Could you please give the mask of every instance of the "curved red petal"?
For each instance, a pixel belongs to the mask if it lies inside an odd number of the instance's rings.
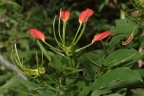
[[[60,17],[62,20],[63,21],[67,21],[69,19],[70,13],[69,11],[61,11],[60,13]]]
[[[98,34],[95,35],[92,41],[93,42],[95,42],[101,40],[105,38],[111,34],[113,33],[109,31],[105,31],[105,32]]]
[[[45,37],[43,33],[35,28],[31,28],[33,29],[29,29],[29,33],[34,37],[43,41],[45,41]]]
[[[122,41],[122,45],[126,45],[133,39],[133,35],[132,33],[126,41]]]
[[[79,22],[82,23],[86,21],[90,16],[93,16],[91,15],[95,12],[91,9],[87,8],[85,11],[81,12],[80,16],[79,17]]]

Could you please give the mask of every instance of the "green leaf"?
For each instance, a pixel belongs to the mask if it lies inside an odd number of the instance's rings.
[[[125,34],[119,34],[114,36],[113,36],[109,44],[109,46],[111,49],[114,45],[114,47],[119,44],[122,39],[127,38]]]
[[[1,75],[0,78],[0,83],[4,82],[10,78],[11,76],[12,78],[12,74],[4,74],[6,75]]]
[[[138,26],[134,23],[136,22],[133,22],[130,20],[126,18],[124,19],[120,19],[116,20],[116,27],[114,26],[111,27],[111,31],[113,34],[117,34],[124,33],[130,35],[133,31],[135,35],[138,31]]]
[[[106,95],[109,96],[124,96],[120,94],[109,94],[111,95]]]
[[[61,62],[62,58],[55,55],[53,56],[51,56],[51,60],[49,64],[51,64],[49,65],[56,69],[58,69],[62,66]]]
[[[7,80],[5,84],[3,84],[0,88],[0,94],[7,93],[8,92],[10,88],[18,87],[20,83],[19,84],[16,80],[15,82],[15,76],[12,77],[8,80]]]
[[[140,81],[141,83],[142,79],[138,73],[138,72],[132,70],[128,68],[118,68],[120,69],[116,69],[108,72],[104,74],[95,80],[93,84],[90,86],[83,88],[83,89],[79,95],[79,96],[83,96],[87,94],[91,91],[96,90],[100,90],[101,88],[101,90],[105,89],[105,90],[109,89],[116,88],[123,86],[130,85],[134,84],[136,81]],[[133,81],[128,81],[128,80],[132,80]],[[127,81],[129,82],[126,82]]]
[[[15,81],[19,82],[29,89],[37,92],[42,96],[47,96],[49,94],[50,96],[54,95],[54,93],[52,94],[51,90],[50,92],[46,92],[45,89],[46,88],[44,88],[39,85],[34,83],[27,80],[25,80],[21,78],[15,78]]]
[[[51,61],[51,57],[48,51],[46,51],[46,50],[38,40],[37,39],[37,44],[38,44],[41,50],[48,60]]]
[[[137,71],[140,75],[144,80],[144,69],[136,69],[138,70],[134,70]]]
[[[92,96],[100,96],[102,94],[111,93],[112,91],[108,89],[106,90],[94,90],[91,95]]]
[[[137,50],[133,49],[120,49],[118,50],[117,50],[112,53],[105,58],[104,63],[105,66],[109,66],[109,68],[113,67],[118,66],[123,63],[132,61],[136,61],[135,62],[141,58],[141,56],[139,52]]]
[[[64,73],[64,76],[66,76],[78,73],[78,72],[83,71],[83,69],[79,69],[71,68],[72,69],[67,71],[69,72]]]
[[[95,51],[94,51],[86,53],[78,58],[80,62],[80,63],[84,64],[88,63],[89,64],[93,64],[99,67],[101,66],[101,62],[99,61],[103,55],[103,51],[101,50],[97,50]]]
[[[107,86],[109,82],[112,82],[113,80],[117,81],[121,80],[119,81],[125,81],[129,79],[133,79],[132,78],[136,79],[140,81],[142,81],[142,79],[138,73],[138,72],[132,70],[128,68],[118,68],[120,69],[116,69],[111,71],[104,74],[96,80],[94,80],[96,81],[92,84],[91,89],[101,89],[101,87]]]
[[[12,89],[15,90],[17,93],[18,91],[18,96],[30,96],[30,92],[28,90],[28,88],[27,88],[21,84],[17,89]]]

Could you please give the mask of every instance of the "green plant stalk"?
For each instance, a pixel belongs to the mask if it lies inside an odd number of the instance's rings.
[[[62,43],[59,42],[56,35],[56,32],[55,32],[55,20],[56,20],[56,16],[54,17],[54,21],[53,21],[53,34],[54,34],[54,37],[57,44],[60,48],[62,48]],[[60,34],[60,28],[59,29],[58,31],[59,31],[59,34]],[[62,38],[60,37],[60,40],[62,41]],[[59,23],[59,27],[60,27],[60,23]],[[60,21],[59,21],[60,22]]]
[[[82,23],[80,23],[80,24],[77,31],[75,36],[72,42],[72,45],[74,43],[80,30],[82,25]]]
[[[76,53],[92,45],[93,44],[95,43],[91,43],[87,45],[78,49],[75,51]]]
[[[13,59],[12,60],[13,64],[15,64],[15,66],[19,69],[21,69],[19,70],[23,73],[22,71],[26,70],[23,68],[23,65],[19,58],[16,45],[15,43],[15,53],[14,56],[16,53],[16,57]],[[13,58],[12,54],[13,56],[13,50],[11,53],[11,58]]]
[[[101,40],[102,46],[103,44],[103,46],[105,56],[107,52],[105,46],[104,42]]]
[[[70,58],[71,55],[70,56],[67,50],[66,49],[65,53],[67,57],[68,61],[70,67],[72,67],[72,65],[71,56]]]
[[[68,60],[70,67],[72,67],[72,63],[71,59],[69,55],[67,55],[68,59]]]
[[[58,86],[60,86],[56,81],[52,79],[49,75],[45,74],[46,77],[52,82]]]
[[[100,68],[98,70],[97,77],[101,76],[104,72],[104,68],[102,67],[104,67],[103,62],[107,52],[105,46],[104,42],[101,40],[103,47],[104,52],[104,56],[102,58],[102,64]]]
[[[40,67],[42,67],[44,63],[43,52],[43,50],[41,55],[43,56],[41,58],[42,62],[42,66]]]
[[[40,73],[40,69],[38,65],[39,60],[38,59],[38,55],[36,51],[36,55],[35,59],[36,57],[36,62],[38,70],[38,73]]]
[[[15,50],[17,59],[20,64],[22,64],[18,55],[16,44],[15,45]]]
[[[50,47],[53,51],[57,51],[61,52],[62,50],[57,49],[52,46],[44,41],[43,42]]]
[[[65,50],[66,45],[65,44],[65,38],[66,32],[65,34],[66,28],[66,22],[63,22],[63,37],[62,35],[63,39],[63,46]]]
[[[45,82],[43,82],[46,87],[48,87],[48,89],[51,89],[57,91],[61,91],[59,90],[58,90],[52,87]]]
[[[63,40],[61,34],[60,23],[61,19],[60,21],[60,16],[59,16],[58,29],[58,31],[59,37],[62,43],[63,43]]]
[[[86,23],[83,23],[83,28],[79,35],[77,39],[74,43],[74,45],[76,45],[78,41],[79,41],[81,37],[84,32],[86,25]]]
[[[41,74],[37,73],[37,69],[29,69],[24,67],[19,58],[18,53],[16,48],[16,44],[15,46],[16,56],[15,60],[12,60],[14,64],[17,64],[16,67],[19,68],[22,73],[27,75],[28,76],[32,78],[36,78],[37,77]],[[32,75],[36,75],[33,77],[32,76]],[[38,70],[39,72],[39,67]]]
[[[75,68],[75,65],[77,61],[76,57],[75,50],[74,46],[72,46],[72,61],[71,59],[72,63],[72,67]]]
[[[98,78],[103,74],[103,68],[104,66],[103,65],[98,69],[97,76],[94,76]]]

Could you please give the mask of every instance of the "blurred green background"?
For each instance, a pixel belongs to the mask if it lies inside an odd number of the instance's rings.
[[[90,8],[94,10],[94,15],[88,20],[85,32],[80,41],[79,41],[77,46],[80,47],[84,46],[90,43],[96,33],[99,33],[106,30],[109,30],[111,26],[115,24],[115,19],[123,18],[123,15],[120,10],[124,10],[127,9],[127,6],[131,7],[129,0],[0,0],[0,53],[11,62],[11,52],[15,43],[17,44],[18,51],[20,58],[23,58],[24,64],[32,66],[36,65],[35,64],[35,54],[39,49],[36,43],[36,39],[35,39],[29,35],[28,30],[31,28],[36,28],[40,30],[45,34],[47,42],[54,46],[57,46],[53,36],[52,25],[54,17],[54,16],[59,15],[59,13],[60,9],[67,10],[71,12],[70,18],[67,25],[67,33],[66,39],[67,37],[67,42],[70,42],[74,36],[79,25],[78,19],[81,12],[87,8]],[[14,74],[10,71],[4,67],[0,65],[0,90],[4,90],[0,92],[0,96],[5,96],[5,94],[14,94],[14,92],[12,88],[17,86],[19,85],[14,83],[18,83],[13,80],[13,78]],[[101,44],[97,43],[84,51],[91,51],[92,49],[101,48]]]

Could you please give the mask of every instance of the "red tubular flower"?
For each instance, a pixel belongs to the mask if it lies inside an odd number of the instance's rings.
[[[60,13],[60,17],[63,22],[65,22],[69,19],[70,13],[69,11],[61,11]]]
[[[79,22],[82,23],[86,21],[94,12],[92,9],[87,8],[85,11],[81,12],[81,13],[79,17]]]
[[[45,39],[44,34],[40,31],[34,28],[33,28],[29,30],[29,33],[34,37],[43,41],[45,41]]]
[[[133,39],[133,35],[132,33],[126,41],[122,41],[122,45],[126,45]]]
[[[105,32],[98,34],[95,35],[92,41],[92,43],[103,39],[110,35],[111,34],[113,34],[109,31],[105,31]]]

